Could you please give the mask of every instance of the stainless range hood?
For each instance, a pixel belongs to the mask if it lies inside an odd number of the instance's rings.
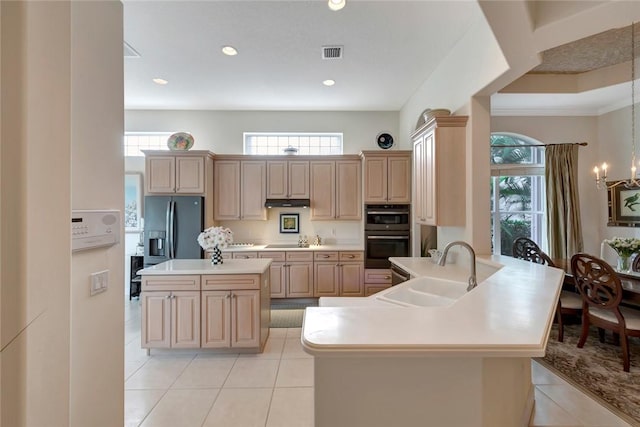
[[[310,207],[310,199],[266,199],[265,207],[270,208],[277,208],[281,207],[290,208],[306,208]]]

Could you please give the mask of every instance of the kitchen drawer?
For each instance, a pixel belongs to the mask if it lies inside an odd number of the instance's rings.
[[[338,252],[318,251],[314,253],[314,260],[317,261],[337,261],[339,258],[339,254]]]
[[[142,291],[172,291],[193,290],[200,291],[200,275],[160,275],[156,276],[152,275],[146,275],[142,277],[142,282],[141,287]]]
[[[223,260],[224,259],[231,259],[232,257],[232,252],[225,252],[223,251],[221,252]],[[212,253],[211,251],[206,251],[205,254],[205,259],[211,259]]]
[[[295,251],[289,252],[290,251],[286,252],[286,261],[313,261],[313,258],[314,252],[310,251]]]
[[[230,290],[253,289],[260,289],[260,274],[247,274],[243,275],[237,274],[232,275],[202,275],[202,290]]]
[[[391,285],[391,269],[365,269],[365,283],[378,284],[386,284]]]
[[[364,259],[364,253],[361,251],[353,251],[345,252],[341,251],[339,254],[339,259],[342,261],[363,261]]]
[[[390,287],[391,285],[365,283],[364,288],[365,293],[364,294],[365,297],[375,294]]]
[[[258,257],[257,252],[233,252],[233,259],[254,259]]]
[[[258,254],[258,258],[269,258],[273,260],[274,261],[280,262],[284,262],[286,258],[285,253],[286,252],[280,251],[265,251],[263,252],[259,252]]]

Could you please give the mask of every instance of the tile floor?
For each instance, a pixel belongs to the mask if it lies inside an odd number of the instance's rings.
[[[186,351],[170,352],[154,351],[150,357],[140,346],[140,309],[138,300],[125,301],[125,426],[162,427],[220,426],[229,427],[259,426],[264,427],[298,427],[313,426],[313,359],[302,350],[300,343],[300,329],[272,329],[264,352],[256,355],[243,354],[219,355],[206,352]],[[609,427],[630,425],[537,363],[532,362],[536,404],[530,426],[552,426],[575,427],[590,426]]]

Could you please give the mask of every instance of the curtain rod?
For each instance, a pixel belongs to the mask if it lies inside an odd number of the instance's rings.
[[[586,142],[580,142],[576,143],[561,143],[539,144],[526,144],[518,145],[520,144],[500,145],[495,145],[490,147],[493,148],[515,148],[524,147],[522,148],[531,147],[538,147],[538,148],[542,147],[560,145],[571,145],[586,146],[589,144]]]

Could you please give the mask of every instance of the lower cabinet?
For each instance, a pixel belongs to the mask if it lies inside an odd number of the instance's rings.
[[[288,252],[272,251],[258,252],[258,258],[272,258],[272,263],[270,269],[271,293],[271,298],[309,298],[314,296],[313,252],[304,251]]]
[[[249,348],[262,349],[268,336],[269,330],[270,309],[269,298],[270,291],[269,278],[266,274],[255,274],[186,275],[142,276],[142,292],[140,298],[142,305],[142,348]]]
[[[200,291],[150,291],[141,293],[142,307],[142,347],[147,348],[200,348]]]
[[[314,297],[331,296],[364,296],[364,265],[362,260],[363,254],[360,252],[316,252],[315,257],[316,261],[314,267]]]
[[[256,347],[260,346],[260,290],[235,290],[233,291],[202,291],[202,348]]]
[[[392,278],[390,269],[366,269],[364,283],[365,281],[365,296],[369,296],[381,291],[390,287],[392,282],[391,279]]]

